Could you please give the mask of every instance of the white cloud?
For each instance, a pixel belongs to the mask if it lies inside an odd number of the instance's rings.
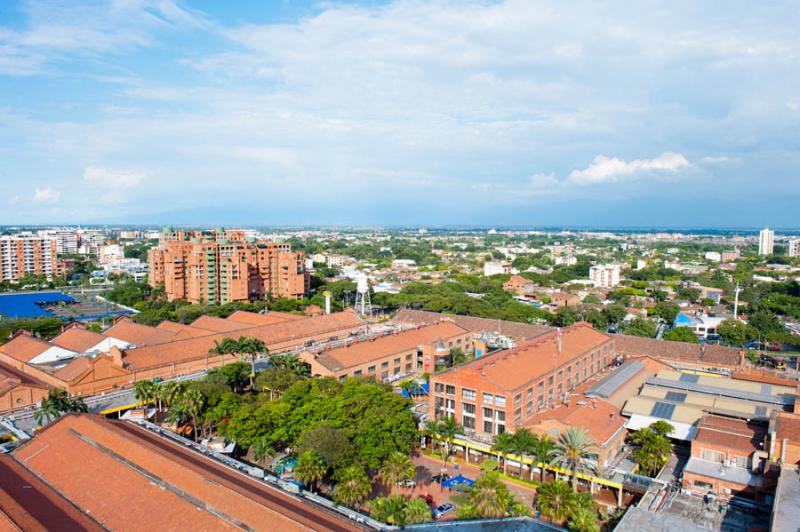
[[[143,173],[119,170],[114,170],[101,167],[87,167],[84,172],[83,177],[84,181],[88,183],[106,188],[115,189],[129,189],[134,188],[140,185],[144,176]]]
[[[681,153],[666,152],[653,159],[636,159],[629,162],[618,158],[611,158],[604,155],[597,155],[589,166],[582,170],[574,170],[569,174],[568,180],[574,183],[582,185],[613,182],[628,178],[634,178],[645,173],[652,172],[675,173],[691,166],[689,162]]]
[[[561,185],[560,181],[556,179],[553,173],[548,174],[535,174],[529,177],[529,184],[530,188],[538,190],[555,188]]]
[[[60,192],[54,189],[49,187],[39,188],[35,189],[33,199],[35,203],[50,204],[57,203],[60,198]]]
[[[21,196],[17,195],[15,195],[8,199],[7,203],[9,206],[13,206],[18,204],[22,200]]]

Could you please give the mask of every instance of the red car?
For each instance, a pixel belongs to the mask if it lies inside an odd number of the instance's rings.
[[[433,504],[434,500],[432,496],[429,494],[420,494],[418,497],[425,501],[429,506]]]

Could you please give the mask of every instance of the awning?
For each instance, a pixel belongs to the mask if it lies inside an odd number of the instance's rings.
[[[665,421],[674,427],[674,431],[668,435],[670,438],[687,441],[691,441],[694,437],[696,432],[696,427],[693,425],[673,421],[655,417],[637,414],[633,414],[624,426],[629,430],[638,430],[649,426],[653,423],[659,421]]]
[[[447,488],[456,489],[463,486],[463,487],[470,488],[474,485],[474,481],[465,477],[462,475],[458,475],[458,476],[451,478],[446,481],[442,483],[442,486]]]

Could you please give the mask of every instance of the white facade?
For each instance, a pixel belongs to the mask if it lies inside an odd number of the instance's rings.
[[[510,273],[510,269],[511,269],[509,264],[495,261],[488,261],[484,263],[484,276],[489,276],[499,274],[505,274]]]
[[[719,262],[722,260],[722,256],[720,252],[710,251],[711,252],[706,252],[704,256],[705,259],[714,262]]]
[[[74,229],[64,228],[59,228],[57,229],[53,229],[41,230],[37,232],[38,236],[55,238],[57,243],[57,250],[59,254],[78,254],[78,237],[77,233]]]
[[[793,239],[789,240],[787,248],[788,256],[791,257],[800,257],[800,239]]]
[[[759,255],[770,255],[773,253],[774,243],[774,232],[768,228],[765,228],[759,232]]]
[[[577,258],[571,255],[566,255],[562,256],[555,256],[554,261],[555,265],[569,265],[567,266],[573,265],[577,263]]]
[[[619,265],[611,264],[613,265],[595,265],[590,268],[590,278],[593,284],[597,287],[609,288],[618,285],[620,281],[620,269]]]
[[[115,264],[124,259],[124,251],[123,247],[117,244],[101,246],[98,253],[99,264]]]
[[[343,266],[346,262],[347,258],[345,255],[329,255],[325,256],[326,267],[339,267]]]

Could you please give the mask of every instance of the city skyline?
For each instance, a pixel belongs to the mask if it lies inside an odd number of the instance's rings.
[[[0,224],[318,225],[588,227],[795,227],[800,155],[793,134],[800,125],[797,14],[789,3],[769,6],[728,5],[725,11],[695,4],[600,7],[590,3],[568,7],[546,2],[410,2],[276,3],[222,7],[209,2],[141,2],[68,5],[35,1],[9,3],[0,10],[0,179],[4,186]]]

